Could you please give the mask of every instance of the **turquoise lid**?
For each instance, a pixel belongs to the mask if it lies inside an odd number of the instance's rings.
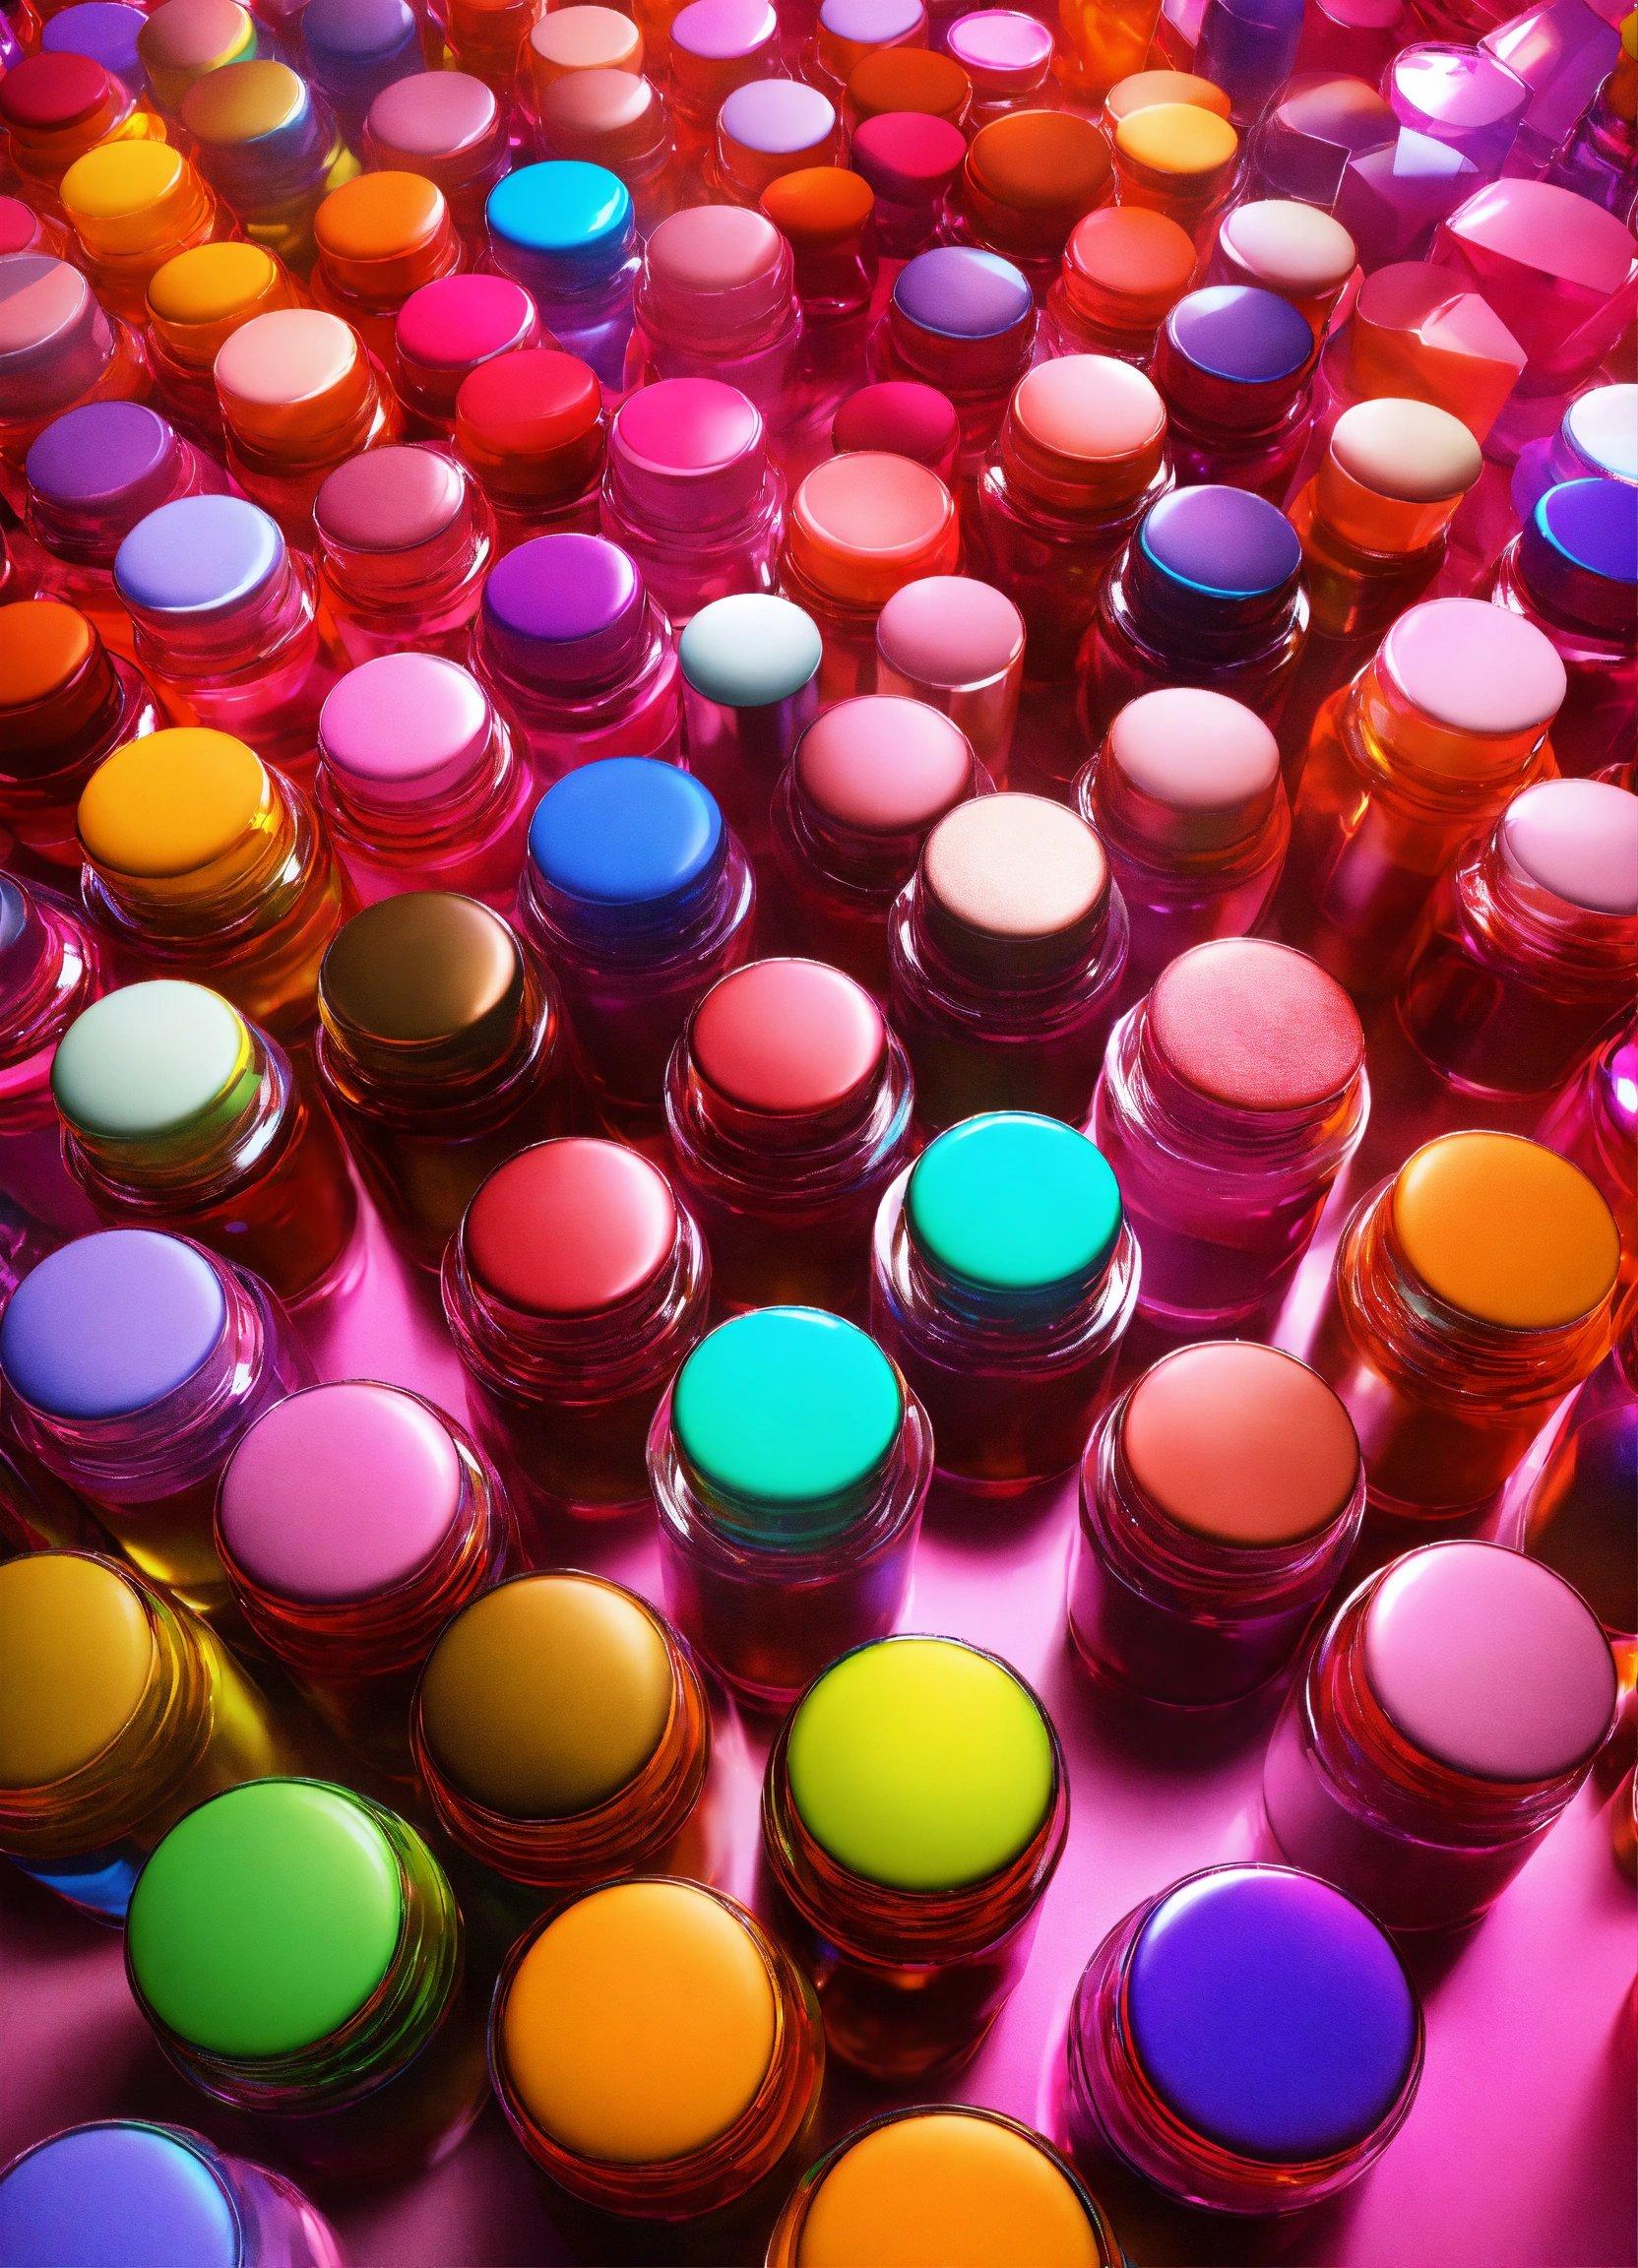
[[[514,168],[495,185],[487,200],[486,219],[497,265],[527,285],[536,282],[549,289],[571,290],[608,278],[630,257],[636,233],[630,193],[616,175],[601,166],[579,160],[546,160]]]
[[[983,1292],[1036,1292],[1082,1287],[1102,1274],[1115,1247],[1122,1226],[1122,1203],[1115,1176],[1099,1148],[1064,1122],[1025,1112],[995,1112],[974,1117],[939,1135],[926,1149],[910,1174],[905,1206],[909,1231],[917,1250],[938,1270]]]
[[[124,986],[92,1003],[69,1027],[56,1049],[51,1072],[52,1091],[64,1119],[79,1132],[119,1142],[164,1141],[235,1098],[234,1091],[253,1074],[252,1053],[245,1022],[228,1002],[203,985],[161,978]]]
[[[732,709],[748,709],[776,705],[800,692],[817,674],[822,656],[821,635],[808,613],[788,599],[766,594],[735,594],[710,602],[685,626],[678,646],[685,681],[702,696]]]
[[[724,1525],[772,1547],[801,1547],[845,1525],[858,1494],[884,1467],[897,1441],[905,1412],[899,1376],[873,1340],[851,1323],[815,1309],[785,1307],[756,1310],[724,1324],[707,1336],[683,1363],[673,1392],[672,1422],[680,1454],[703,1489],[713,1498]]]

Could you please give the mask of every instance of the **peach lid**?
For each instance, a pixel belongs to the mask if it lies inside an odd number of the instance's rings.
[[[1159,105],[1191,105],[1227,121],[1231,107],[1229,95],[1213,82],[1195,74],[1157,68],[1132,74],[1116,83],[1104,96],[1104,113],[1109,122],[1116,127],[1138,111]]]
[[[1336,420],[1317,477],[1315,494],[1319,517],[1357,548],[1396,557],[1422,549],[1440,536],[1482,469],[1482,453],[1470,428],[1457,416],[1431,404],[1404,398],[1381,397],[1353,405]]]
[[[1621,1257],[1617,1229],[1603,1194],[1579,1168],[1539,1143],[1508,1134],[1476,1131],[1443,1135],[1417,1152],[1401,1168],[1391,1187],[1392,1228],[1412,1273],[1441,1301],[1465,1316],[1505,1331],[1540,1331],[1566,1328],[1596,1313],[1609,1297]]]
[[[1289,295],[1307,296],[1340,290],[1358,263],[1354,239],[1345,226],[1322,209],[1291,200],[1269,199],[1236,204],[1225,215],[1219,232],[1219,253],[1243,281]]]
[[[579,4],[556,9],[537,17],[529,34],[529,66],[538,87],[565,75],[595,70],[641,71],[644,53],[643,33],[630,17],[611,7]]]
[[[1142,845],[1157,837],[1165,846],[1206,850],[1232,847],[1259,830],[1277,802],[1281,769],[1279,746],[1271,729],[1249,707],[1229,697],[1201,688],[1166,687],[1141,695],[1123,706],[1112,721],[1094,777],[1093,816]]]
[[[845,700],[825,710],[801,737],[793,761],[797,781],[809,801],[825,816],[861,835],[887,838],[912,834],[929,826],[973,791],[973,753],[964,733],[948,717],[920,702],[897,696],[871,695]]]
[[[1073,504],[1086,499],[1113,505],[1136,501],[1154,480],[1162,466],[1166,430],[1166,408],[1151,378],[1119,359],[1094,354],[1065,354],[1036,365],[1020,380],[1008,408],[1001,444],[1003,462],[1029,483],[1066,489]]]
[[[1085,216],[1072,231],[1065,249],[1065,284],[1073,302],[1094,319],[1133,326],[1158,324],[1192,282],[1197,262],[1196,248],[1186,231],[1169,216],[1140,208],[1105,207]]]
[[[787,539],[792,565],[825,596],[863,607],[879,607],[908,581],[955,570],[960,553],[960,533],[955,504],[947,487],[933,472],[905,458],[875,451],[832,458],[809,472],[798,487],[790,509]]]
[[[355,330],[341,317],[318,309],[296,307],[256,315],[231,334],[218,352],[214,373],[223,415],[235,436],[258,446],[275,448],[326,433],[360,408],[371,383],[367,360]]]
[[[1364,1066],[1365,1040],[1358,1014],[1345,989],[1313,960],[1292,948],[1267,939],[1224,937],[1195,946],[1167,965],[1154,984],[1144,1012],[1155,1046],[1173,1074],[1195,1093],[1228,1109],[1249,1112],[1310,1111],[1334,1104],[1358,1079]]]
[[[1093,828],[1065,806],[1037,795],[1006,792],[963,802],[936,824],[923,847],[920,873],[927,894],[954,926],[972,935],[1013,942],[1031,942],[1058,937],[1084,926],[1102,905],[1108,890],[1107,859]]]

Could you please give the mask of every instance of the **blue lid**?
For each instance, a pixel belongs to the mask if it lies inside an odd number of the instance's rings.
[[[1157,502],[1145,517],[1139,533],[1139,547],[1162,577],[1211,599],[1230,600],[1269,598],[1299,574],[1302,548],[1293,526],[1276,505],[1248,491],[1227,485],[1202,485],[1176,489]]]
[[[542,882],[563,898],[591,913],[640,912],[648,916],[693,895],[721,858],[725,834],[717,801],[700,782],[670,764],[648,758],[613,758],[594,762],[566,775],[540,799],[530,829],[530,856]]]
[[[195,2139],[179,2131],[136,2121],[111,2121],[73,2128],[33,2147],[0,2175],[0,2268],[238,2268],[243,2256],[241,2230],[234,2206]]]
[[[136,43],[146,21],[145,12],[120,0],[80,0],[47,20],[40,34],[41,52],[74,54],[93,58],[134,92],[146,93],[147,76]]]
[[[577,160],[553,160],[525,165],[504,176],[487,197],[486,221],[498,264],[520,281],[572,289],[610,277],[631,255],[636,234],[631,195],[617,176],[603,167]]]
[[[162,506],[143,518],[121,541],[113,566],[118,595],[131,606],[149,612],[183,613],[212,611],[241,602],[261,588],[285,556],[284,540],[276,523],[260,508],[239,497],[214,494],[186,497]]]
[[[1166,323],[1173,346],[1189,362],[1209,374],[1233,383],[1262,386],[1296,375],[1311,358],[1315,339],[1309,324],[1293,305],[1274,292],[1257,286],[1223,285],[1194,290],[1177,301]]]
[[[1419,2025],[1416,2000],[1396,1951],[1376,1923],[1341,1892],[1310,1876],[1275,1866],[1229,1865],[1200,1874],[1162,1896],[1142,1928],[1128,1964],[1127,2011],[1133,2046],[1144,2072],[1169,2108],[1199,2134],[1240,2155],[1278,2163],[1305,2163],[1349,2149],[1370,2135],[1395,2107],[1418,2059]]]
[[[0,1319],[0,1375],[22,1399],[48,1415],[70,1419],[101,1419],[147,1411],[192,1378],[220,1342],[227,1313],[221,1283],[209,1258],[195,1246],[165,1233],[121,1228],[90,1234],[52,1252],[20,1281]]]
[[[1026,278],[1012,263],[992,253],[967,247],[939,247],[916,255],[904,266],[894,287],[894,299],[903,314],[922,330],[957,339],[983,340],[998,337],[1027,320],[1033,308],[1033,295]]]

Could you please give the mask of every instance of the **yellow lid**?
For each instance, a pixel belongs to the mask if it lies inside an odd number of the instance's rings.
[[[219,242],[191,248],[166,261],[154,275],[147,293],[153,313],[167,322],[182,325],[218,324],[258,310],[281,281],[279,263],[264,247],[245,242]]]
[[[188,90],[181,116],[189,133],[207,146],[228,148],[255,141],[285,126],[301,115],[309,98],[298,75],[282,61],[258,58],[229,64],[206,74]]]
[[[1047,2145],[1010,2122],[980,2110],[952,2108],[913,2111],[867,2129],[836,2156],[806,2206],[796,2255],[796,2268],[1107,2268],[1105,2250],[1071,2178]]]
[[[611,1885],[589,1893],[546,1923],[526,1952],[498,2010],[499,2045],[509,2078],[527,2117],[555,2145],[583,2158],[631,2165],[675,2161],[711,2144],[737,2120],[758,2093],[774,2054],[777,2011],[773,1977],[752,1923],[728,1902],[694,1884],[658,1879]]]
[[[93,865],[147,880],[191,875],[230,853],[253,832],[273,824],[270,780],[260,760],[244,742],[220,731],[196,727],[164,729],[128,743],[105,759],[88,781],[79,804],[78,825],[82,845]]]
[[[1116,133],[1116,147],[1121,156],[1152,170],[1189,178],[1210,175],[1234,162],[1239,143],[1233,126],[1213,111],[1190,102],[1165,102],[1140,108],[1121,120]]]
[[[1430,1292],[1463,1314],[1502,1329],[1540,1330],[1568,1325],[1590,1315],[1609,1295],[1621,1256],[1616,1227],[1606,1202],[1589,1178],[1566,1160],[1533,1140],[1489,1131],[1444,1135],[1417,1152],[1399,1171],[1392,1193],[1392,1225],[1405,1258]]]
[[[173,242],[176,232],[196,221],[206,195],[190,162],[170,145],[149,140],[105,142],[77,159],[63,178],[59,192],[67,217],[93,256],[133,256]]]
[[[127,1577],[106,1561],[70,1552],[43,1551],[0,1563],[0,1788],[42,1789],[93,1763],[126,1728],[143,1699],[156,1658],[153,1631],[139,1592]]]

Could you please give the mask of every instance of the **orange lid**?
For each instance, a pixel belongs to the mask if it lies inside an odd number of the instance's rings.
[[[444,195],[433,182],[415,172],[386,170],[363,173],[332,190],[319,204],[314,219],[314,234],[320,262],[330,282],[339,289],[379,301],[397,302],[452,266],[455,257],[453,231]]]
[[[1540,1331],[1570,1326],[1594,1314],[1609,1297],[1620,1262],[1619,1236],[1607,1204],[1594,1183],[1571,1163],[1535,1141],[1494,1132],[1464,1132],[1442,1136],[1416,1153],[1401,1168],[1391,1190],[1393,1233],[1412,1272],[1433,1295],[1463,1316],[1503,1330]]]
[[[77,825],[88,861],[103,871],[140,880],[173,882],[210,874],[224,859],[273,827],[275,805],[272,782],[260,760],[244,742],[218,730],[191,726],[164,729],[133,740],[104,759],[89,779],[80,800]]]
[[[0,606],[0,714],[31,707],[65,689],[94,651],[95,633],[84,615],[70,604],[48,598]]]
[[[762,192],[761,210],[797,252],[838,247],[858,239],[871,216],[875,202],[874,191],[859,174],[841,166],[806,167],[783,176]]]
[[[366,354],[355,330],[339,316],[319,309],[292,308],[258,315],[237,328],[220,347],[215,367],[216,386],[224,420],[233,438],[263,453],[299,460],[307,449],[321,445],[360,414],[374,386]]]
[[[1144,107],[1119,123],[1114,146],[1123,181],[1150,179],[1184,192],[1219,186],[1229,177],[1238,160],[1239,139],[1232,125],[1216,113],[1188,103],[1172,102]]]
[[[959,125],[964,121],[971,101],[972,86],[967,72],[947,55],[925,49],[897,47],[880,49],[863,57],[849,76],[846,89],[846,105],[850,124],[888,112],[917,112],[942,118]]]
[[[1108,139],[1092,120],[1069,111],[1019,111],[982,125],[970,144],[964,177],[968,208],[982,237],[1003,250],[1054,250],[1062,246],[1078,220],[1112,197],[1113,162]]]
[[[42,1790],[94,1765],[126,1730],[141,1706],[153,1676],[157,1651],[149,1608],[133,1578],[107,1560],[75,1552],[49,1550],[30,1553],[0,1565],[0,1790]]]
[[[791,506],[787,538],[791,562],[823,595],[846,603],[878,608],[903,585],[922,577],[954,572],[960,552],[960,533],[955,503],[937,474],[909,459],[880,452],[861,452],[834,458],[812,470],[799,485]]]
[[[1192,283],[1197,263],[1196,247],[1185,229],[1167,215],[1136,207],[1103,207],[1085,216],[1073,228],[1064,253],[1063,289],[1072,306],[1089,321],[1118,330],[1153,331]]]

